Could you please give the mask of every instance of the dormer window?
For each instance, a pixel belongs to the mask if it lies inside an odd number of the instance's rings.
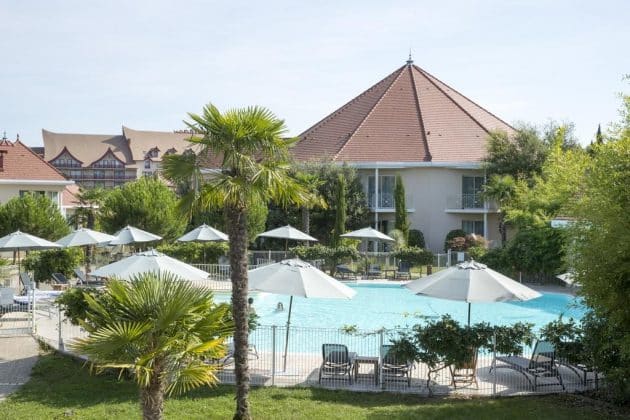
[[[155,148],[150,149],[148,153],[147,152],[147,157],[150,158],[157,158],[158,156],[159,150],[157,147],[153,147]]]

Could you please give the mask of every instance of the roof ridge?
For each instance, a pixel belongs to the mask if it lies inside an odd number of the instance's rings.
[[[420,105],[416,82],[414,75],[413,74],[412,67],[410,64],[409,68],[409,72],[413,89],[413,93],[415,100],[417,113],[421,131],[423,141],[427,155],[428,161],[432,161],[432,156],[427,137],[426,136],[426,130],[424,126],[424,122]]]
[[[19,140],[15,140],[14,144],[20,143],[19,144],[36,158],[50,168],[64,180],[68,180],[68,178],[56,168],[51,164],[37,154],[29,147],[23,143]]]
[[[327,115],[323,118],[302,132],[296,137],[302,137],[308,132],[320,127],[333,117],[338,115],[345,111],[349,106],[365,96],[365,95],[373,90],[379,85],[399,71],[406,66],[404,66],[397,69],[362,92],[338,108],[332,113]],[[389,85],[393,84],[393,80]]]
[[[391,88],[401,76],[403,72],[406,65],[405,65],[395,71],[388,76],[389,77],[396,73],[397,70],[399,73],[392,81],[387,88],[381,95],[361,121],[355,128],[348,136],[342,147],[337,151],[331,160],[336,160],[337,158],[345,148],[353,136],[363,125],[369,116],[373,113],[375,109],[390,90]]]
[[[490,132],[483,125],[468,112],[455,100],[433,81],[432,79],[434,79],[458,94],[482,110],[498,120],[515,131],[517,131],[513,126],[505,121],[501,118],[496,115],[462,93],[458,90],[449,85],[425,70],[414,64],[413,66],[421,73],[438,89],[463,111],[468,115],[482,128],[487,132]]]
[[[419,70],[428,81],[434,86],[446,97],[454,104],[472,120],[484,131],[489,134],[491,132],[466,110],[456,101],[449,95],[429,77],[427,77],[428,73],[424,74],[422,70],[418,67]]]

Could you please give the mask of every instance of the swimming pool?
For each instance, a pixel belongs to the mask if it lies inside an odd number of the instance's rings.
[[[406,289],[398,285],[384,284],[351,284],[357,293],[352,300],[328,299],[311,299],[294,297],[291,321],[291,326],[313,328],[340,328],[347,325],[353,325],[362,330],[390,329],[408,326],[421,322],[414,316],[419,315],[431,318],[438,318],[445,314],[449,314],[460,323],[465,324],[467,317],[467,303],[414,295]],[[521,321],[533,323],[536,330],[551,321],[555,320],[562,314],[564,318],[581,319],[586,309],[578,299],[566,294],[556,293],[544,293],[542,297],[524,302],[472,303],[471,316],[471,323],[487,322],[493,325],[506,325]],[[254,299],[253,307],[260,318],[259,323],[263,325],[275,325],[282,326],[286,324],[289,301],[289,296],[257,292],[251,295]],[[216,298],[220,301],[229,301],[229,294],[217,294]],[[276,311],[278,302],[282,302],[285,311]]]

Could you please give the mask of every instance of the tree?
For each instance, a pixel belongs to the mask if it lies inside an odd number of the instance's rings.
[[[598,144],[600,145],[604,143],[604,140],[603,135],[601,129],[601,124],[598,124],[598,126],[595,138],[596,142],[596,144]]]
[[[81,226],[86,227],[89,229],[96,229],[96,224],[100,215],[100,211],[109,191],[102,188],[94,188],[92,189],[81,189],[77,196],[80,205],[76,210],[73,216],[73,224],[77,229]]]
[[[310,213],[312,208],[317,206],[323,209],[328,208],[327,204],[319,194],[318,189],[323,185],[324,181],[318,178],[316,174],[311,172],[311,173],[304,171],[298,171],[295,176],[302,185],[307,189],[314,199],[310,203],[306,203],[301,207],[302,225],[302,229],[305,233],[310,234]]]
[[[402,231],[406,242],[409,237],[409,231],[410,225],[408,219],[405,197],[405,190],[401,176],[397,174],[396,178],[395,189],[394,193],[395,199],[395,229]]]
[[[225,353],[224,341],[231,333],[233,329],[229,314],[229,306],[225,304],[214,304],[212,292],[207,289],[201,289],[170,274],[146,273],[126,282],[110,280],[104,292],[98,295],[83,294],[87,302],[86,319],[78,321],[89,334],[87,338],[77,339],[70,347],[79,354],[86,355],[99,372],[109,369],[124,369],[133,375],[140,389],[140,401],[144,419],[156,420],[163,418],[163,401],[165,395],[178,394],[205,385],[214,385],[218,381],[215,375],[216,367],[206,361],[210,359],[222,357]]]
[[[503,209],[508,205],[513,196],[516,186],[514,179],[511,175],[495,175],[497,174],[491,176],[489,182],[484,187],[483,193],[484,199],[488,199],[496,201],[500,208]],[[504,246],[507,240],[507,228],[505,218],[505,211],[499,212],[499,225],[498,227],[501,239],[501,245]]]
[[[161,180],[150,177],[144,177],[133,182],[127,183],[109,193],[102,206],[99,221],[105,230],[112,233],[129,225],[157,234],[168,240],[174,239],[182,234],[186,226],[186,222],[177,211],[177,197]]]
[[[187,123],[195,136],[190,141],[200,147],[202,156],[218,156],[221,160],[220,168],[201,183],[200,188],[182,196],[181,208],[189,213],[196,208],[205,209],[223,206],[225,210],[229,247],[232,289],[232,312],[235,325],[234,341],[235,349],[236,405],[235,419],[251,419],[250,407],[248,399],[250,378],[247,358],[248,346],[249,321],[247,264],[248,232],[248,216],[253,203],[267,204],[271,201],[281,206],[302,205],[312,198],[301,184],[289,175],[288,154],[289,147],[297,140],[282,138],[286,132],[285,124],[266,108],[252,107],[229,110],[222,114],[213,104],[207,104],[201,115],[189,114],[192,121]],[[164,172],[168,178],[176,180],[191,179],[194,174],[200,174],[200,166],[180,164],[181,155],[171,155],[164,159]]]
[[[630,217],[630,131],[625,137],[613,138],[602,145],[596,145],[593,159],[586,172],[584,187],[574,202],[570,214],[577,222],[571,230],[571,262],[576,274],[576,280],[581,286],[581,292],[588,306],[592,308],[596,318],[605,321],[593,323],[601,325],[603,330],[597,334],[606,337],[605,349],[611,354],[616,354],[614,363],[603,363],[598,367],[606,374],[607,381],[615,385],[616,397],[630,401],[630,342],[628,300],[630,293],[630,240]]]
[[[548,147],[541,138],[539,132],[535,127],[523,125],[518,127],[515,135],[511,138],[504,131],[491,132],[489,136],[488,145],[488,155],[485,160],[485,164],[488,175],[498,174],[499,175],[510,175],[516,178],[530,180],[535,174],[540,174],[548,152]]]
[[[58,206],[45,196],[37,194],[28,193],[18,197],[13,198],[0,207],[0,237],[18,230],[52,241],[57,240],[70,232],[70,228],[66,221],[59,211]]]
[[[33,271],[35,280],[38,282],[45,280],[51,279],[53,273],[61,273],[68,277],[72,276],[74,269],[82,264],[84,260],[83,250],[79,248],[68,248],[66,249],[55,249],[43,251],[30,252],[24,261],[24,268],[29,271]]]
[[[346,200],[346,180],[343,174],[339,174],[337,181],[337,190],[335,202],[335,222],[333,234],[333,238],[331,242],[331,247],[338,247],[340,244],[341,236],[345,231],[347,213]]]
[[[408,246],[413,247],[425,248],[425,241],[423,233],[420,230],[414,229],[409,230]]]

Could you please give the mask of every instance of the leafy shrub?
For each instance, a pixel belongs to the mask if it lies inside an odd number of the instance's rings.
[[[455,238],[465,238],[467,234],[466,233],[466,232],[461,229],[455,229],[448,232],[445,238],[444,247],[444,251],[447,251],[450,247],[450,242]]]
[[[201,243],[197,242],[177,242],[177,243],[158,245],[157,249],[158,251],[187,263],[193,264],[210,263],[217,263],[219,257],[225,255],[228,250],[228,244],[224,242],[205,242]],[[204,259],[204,250],[205,252],[205,262]]]
[[[403,333],[399,338],[393,339],[396,356],[402,360],[415,360],[434,367],[440,364],[462,366],[469,362],[472,349],[482,349],[490,350],[494,349],[493,338],[496,335],[496,349],[498,353],[507,354],[517,354],[522,352],[522,345],[531,345],[535,338],[532,330],[533,324],[517,323],[510,326],[497,326],[493,327],[486,323],[480,323],[470,326],[463,326],[448,315],[444,315],[440,320],[430,321],[424,324],[417,324],[412,327],[410,332]]]
[[[402,248],[392,253],[392,255],[396,258],[409,263],[415,266],[429,265],[433,263],[434,256],[432,252],[428,250],[417,247],[405,247],[407,248]]]
[[[83,248],[68,248],[66,249],[57,249],[35,252],[31,252],[24,260],[24,269],[34,272],[34,276],[36,281],[50,280],[52,273],[61,273],[68,277],[73,276],[73,270],[82,264],[84,260]]]
[[[360,255],[356,248],[352,246],[340,246],[335,248],[329,247],[319,244],[311,247],[303,246],[295,247],[291,249],[298,257],[304,260],[312,260],[323,259],[329,267],[331,274],[334,274],[337,264],[344,262],[359,259]]]
[[[508,255],[505,248],[499,248],[490,249],[478,258],[476,258],[478,261],[486,265],[490,268],[510,277],[513,275],[513,269],[510,263]]]
[[[517,271],[521,271],[532,280],[540,281],[546,278],[554,278],[557,273],[564,271],[564,232],[559,229],[554,229],[550,227],[545,227],[541,228],[533,228],[520,230],[512,240],[510,240],[506,248],[506,257],[510,265]]]
[[[426,245],[423,233],[419,230],[415,229],[411,229],[409,232],[408,242],[407,246],[412,247],[425,248]]]
[[[57,298],[56,301],[61,307],[66,317],[70,320],[73,325],[80,325],[81,322],[85,322],[87,315],[87,311],[89,307],[88,302],[85,296],[86,294],[95,299],[100,299],[103,294],[101,290],[92,288],[70,288]]]

